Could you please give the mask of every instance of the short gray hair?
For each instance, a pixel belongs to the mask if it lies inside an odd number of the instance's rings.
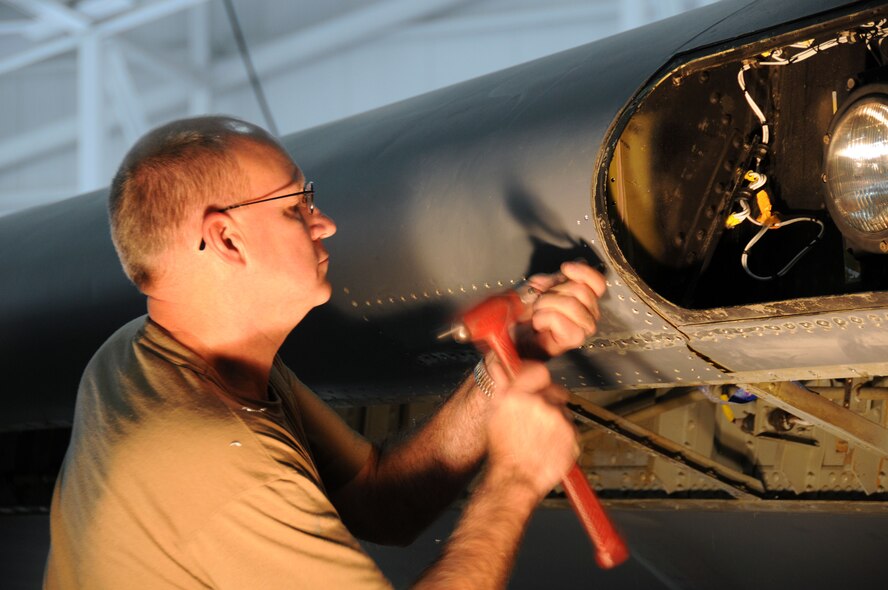
[[[233,198],[232,192],[242,191],[247,183],[231,149],[238,141],[251,140],[270,145],[286,153],[281,144],[267,132],[256,125],[228,116],[205,116],[173,121],[149,131],[133,146],[124,158],[112,182],[109,197],[109,213],[112,239],[125,273],[138,288],[144,291],[156,277],[155,261],[175,240],[183,222],[195,210],[203,211],[214,203],[218,204],[227,196]]]

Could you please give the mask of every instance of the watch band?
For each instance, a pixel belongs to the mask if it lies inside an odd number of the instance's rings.
[[[483,358],[474,366],[473,373],[474,380],[478,388],[484,393],[487,398],[492,398],[495,392],[496,384],[487,371],[484,359]]]

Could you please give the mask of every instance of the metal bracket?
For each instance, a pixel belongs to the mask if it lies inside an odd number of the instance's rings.
[[[888,430],[850,410],[828,400],[801,385],[794,382],[779,382],[737,385],[743,389],[749,391],[770,404],[783,409],[842,439],[847,440],[862,448],[884,456],[888,456]]]
[[[611,434],[660,458],[696,472],[700,475],[710,479],[731,496],[741,500],[760,500],[765,494],[764,484],[759,480],[723,465],[689,449],[680,444],[636,424],[600,406],[594,404],[576,395],[572,395],[567,407],[578,415],[604,428]]]

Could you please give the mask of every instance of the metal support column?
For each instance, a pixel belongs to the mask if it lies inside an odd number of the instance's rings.
[[[77,169],[78,175],[78,192],[84,192],[96,189],[103,185],[106,179],[102,178],[102,165],[104,130],[102,115],[101,50],[101,40],[94,32],[84,35],[79,44],[77,57],[78,79],[77,83],[78,129]]]
[[[147,129],[147,120],[140,96],[131,75],[126,61],[120,49],[113,40],[108,40],[106,47],[106,57],[108,74],[107,85],[113,107],[122,129],[127,145],[134,143]]]

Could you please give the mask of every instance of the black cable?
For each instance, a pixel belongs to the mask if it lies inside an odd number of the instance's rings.
[[[250,82],[253,89],[269,130],[275,136],[280,136],[260,82],[253,65],[249,53],[234,7],[231,0],[223,0],[227,15],[240,53],[249,77]]]

